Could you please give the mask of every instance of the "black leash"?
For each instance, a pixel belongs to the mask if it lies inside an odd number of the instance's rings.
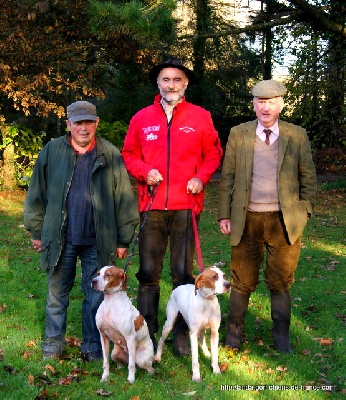
[[[124,268],[125,273],[127,269],[131,259],[134,253],[134,250],[138,241],[140,233],[143,228],[148,217],[149,212],[152,205],[159,186],[161,182],[162,181],[158,181],[158,182],[154,188],[152,189],[152,187],[149,187],[149,193],[151,193],[151,199],[149,203],[145,214],[143,220],[133,244],[131,251],[127,258]]]

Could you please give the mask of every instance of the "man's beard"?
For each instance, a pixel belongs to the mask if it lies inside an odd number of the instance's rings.
[[[167,104],[176,103],[180,101],[184,95],[184,93],[180,92],[174,92],[172,91],[168,92],[160,93],[163,99]]]

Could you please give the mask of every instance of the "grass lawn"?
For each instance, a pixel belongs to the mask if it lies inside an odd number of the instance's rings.
[[[81,359],[78,346],[81,336],[81,271],[79,267],[75,285],[71,293],[67,332],[69,343],[67,351],[60,360],[42,361],[41,343],[44,332],[44,318],[47,289],[45,273],[39,268],[39,256],[31,247],[29,238],[23,226],[22,211],[25,192],[0,192],[0,352],[0,398],[5,400],[52,399],[86,400],[104,397],[115,399],[224,399],[307,399],[344,398],[346,393],[346,345],[345,341],[346,309],[346,219],[345,178],[341,178],[328,182],[320,183],[314,217],[309,223],[302,240],[302,252],[292,291],[292,311],[291,334],[294,353],[287,355],[277,354],[272,347],[270,308],[269,297],[262,276],[258,289],[251,297],[249,310],[246,319],[246,338],[238,353],[222,346],[225,334],[229,294],[218,296],[223,315],[220,332],[219,361],[223,370],[221,375],[211,374],[210,361],[200,353],[201,383],[191,381],[191,357],[178,358],[174,356],[171,342],[166,342],[161,364],[155,364],[155,375],[151,376],[145,371],[137,369],[135,384],[131,385],[127,382],[127,369],[116,370],[112,362],[109,383],[100,383],[102,362],[86,363]],[[201,218],[200,235],[204,266],[220,263],[228,274],[230,257],[229,239],[221,234],[215,221],[218,181],[212,181],[207,189],[206,206]],[[165,319],[165,306],[172,288],[165,258],[166,267],[161,284],[160,323],[161,328]],[[128,295],[136,305],[137,282],[134,276],[138,266],[138,256],[136,252],[128,269],[129,281]],[[198,274],[197,260],[194,273]],[[118,260],[121,268],[125,261]]]

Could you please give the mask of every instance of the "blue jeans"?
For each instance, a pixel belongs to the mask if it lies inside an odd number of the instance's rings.
[[[76,268],[77,258],[79,257],[81,261],[82,271],[82,290],[84,294],[84,298],[82,306],[82,324],[83,342],[81,348],[82,354],[101,350],[100,336],[96,325],[95,318],[97,310],[103,299],[103,293],[97,292],[91,288],[91,280],[95,277],[98,270],[96,245],[91,246],[81,245],[77,245],[67,242],[64,247],[59,261],[52,274],[48,279],[48,293],[46,307],[46,327],[45,340],[42,346],[43,351],[55,352],[60,356],[66,347],[65,335],[66,331],[67,310],[69,303],[69,294],[74,284],[76,273]]]

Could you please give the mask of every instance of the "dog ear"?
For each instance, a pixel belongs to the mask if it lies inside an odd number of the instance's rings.
[[[124,271],[123,273],[122,286],[122,290],[125,291],[127,290],[127,275]]]
[[[195,280],[195,295],[197,295],[197,291],[202,285],[204,280],[204,276],[200,274],[200,275],[197,276]]]

